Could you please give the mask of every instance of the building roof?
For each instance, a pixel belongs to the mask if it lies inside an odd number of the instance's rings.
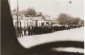
[[[24,20],[22,19],[27,20],[34,20],[47,21],[53,21],[54,19],[49,16],[43,16],[31,17],[19,16],[18,20],[19,19],[20,21],[20,19]],[[14,20],[18,18],[17,17],[16,15],[12,15],[12,16]]]
[[[16,21],[17,17],[16,15],[12,15],[14,21],[15,19]],[[18,16],[19,21],[21,19],[23,18],[20,16]]]
[[[43,21],[41,20],[46,21],[41,17],[23,17],[23,19],[30,20],[38,20]]]
[[[19,16],[18,18],[19,20],[23,19],[21,20],[35,20],[44,21],[46,20],[42,17],[23,17]],[[14,20],[18,19],[17,18],[18,17],[14,15],[12,16]]]
[[[55,18],[51,18],[51,17],[47,15],[43,15],[44,19],[48,21],[53,21],[54,19]]]

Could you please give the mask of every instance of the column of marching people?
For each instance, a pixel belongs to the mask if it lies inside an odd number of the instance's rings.
[[[33,34],[33,26],[27,26],[29,27],[24,26],[23,28],[20,26],[18,26],[15,28],[17,36],[20,37],[27,36],[28,34],[28,36]]]
[[[19,38],[20,37],[26,36],[35,35],[42,34],[51,33],[57,31],[70,29],[79,27],[77,26],[57,26],[47,25],[43,26],[45,25],[38,26],[35,26],[35,27],[31,25],[29,26],[25,27],[27,26],[21,27],[23,26],[17,26],[16,28],[16,32]]]
[[[15,27],[17,35],[18,35],[18,37],[28,36],[32,35],[43,34],[52,32],[52,26],[47,26],[49,25],[45,26],[35,26],[35,27],[31,25],[26,27],[25,25],[24,27],[20,26]]]

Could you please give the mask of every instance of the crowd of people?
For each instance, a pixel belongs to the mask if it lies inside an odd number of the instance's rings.
[[[51,33],[57,31],[70,29],[79,27],[77,26],[63,26],[65,25],[60,26],[56,26],[48,25],[50,26],[46,25],[48,26],[37,26],[33,27],[35,26],[30,26],[26,27],[26,26],[22,28],[22,26],[17,26],[16,30],[17,32],[18,37],[27,36],[33,35],[42,34]]]

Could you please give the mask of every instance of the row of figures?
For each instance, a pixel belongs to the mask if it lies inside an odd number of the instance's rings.
[[[22,37],[27,35],[29,35],[27,36],[32,35],[32,31],[33,27],[32,26],[28,27],[24,27],[24,28],[20,26],[21,27],[18,26],[15,28],[16,32],[16,33],[18,37]]]
[[[18,37],[27,36],[33,35],[42,34],[51,33],[57,31],[70,29],[79,27],[77,26],[64,26],[66,25],[58,26],[54,26],[51,25],[47,26],[38,26],[32,27],[34,26],[23,27],[19,26],[21,27],[17,26],[16,29],[16,30]]]

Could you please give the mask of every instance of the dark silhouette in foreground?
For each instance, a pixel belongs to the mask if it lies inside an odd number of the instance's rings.
[[[66,47],[70,46],[80,48],[84,48],[84,43],[83,42],[79,42],[73,41],[74,42],[70,41],[66,41],[58,42],[50,43],[46,44],[33,47],[29,49],[26,49],[20,45],[17,39],[16,32],[13,25],[11,13],[10,15],[10,8],[8,2],[8,0],[1,0],[1,25],[2,23],[1,28],[1,55],[85,55],[82,53],[76,53],[62,52],[58,52],[51,49],[53,47],[60,47],[58,46]]]

